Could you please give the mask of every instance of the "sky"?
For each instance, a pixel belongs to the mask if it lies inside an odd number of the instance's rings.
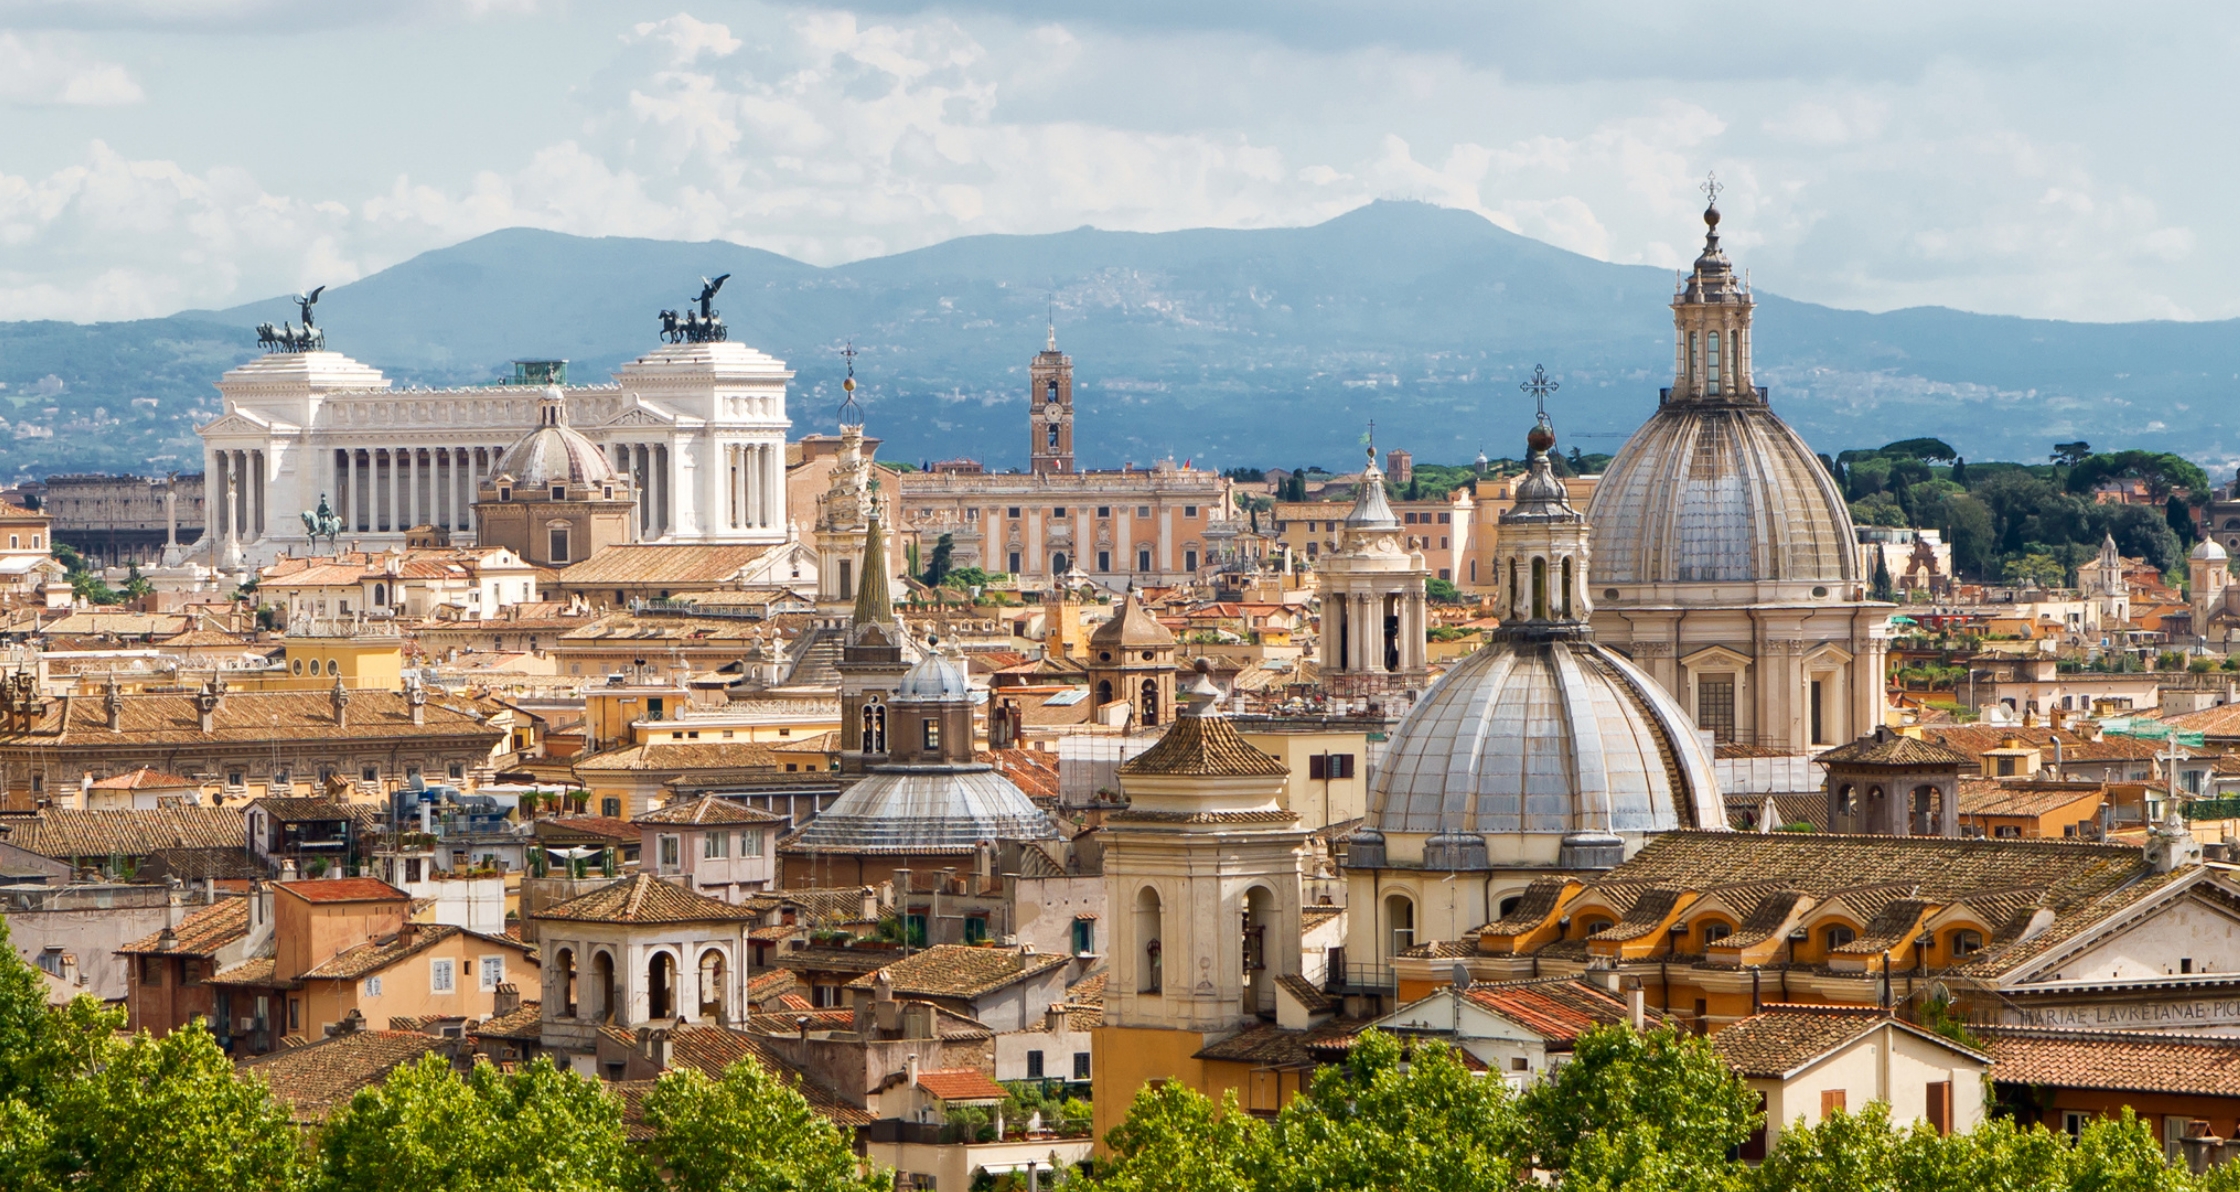
[[[2230,146],[2240,79],[2240,8],[2208,4],[1601,2],[1205,0],[871,3],[558,0],[0,0],[0,319],[117,320],[212,308],[363,276],[419,253],[504,227],[743,243],[830,265],[972,234],[1309,225],[1378,198],[1413,198],[1477,212],[1508,229],[1603,260],[1677,267],[1694,255],[1705,176],[1717,173],[1726,247],[1769,292],[1876,311],[1918,305],[2091,321],[2240,317],[2240,242],[2227,215],[2240,164]]]

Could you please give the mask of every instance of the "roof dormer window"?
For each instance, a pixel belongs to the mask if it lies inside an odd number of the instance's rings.
[[[556,500],[564,500],[566,497],[566,488],[564,484],[555,483],[551,487],[551,499]]]

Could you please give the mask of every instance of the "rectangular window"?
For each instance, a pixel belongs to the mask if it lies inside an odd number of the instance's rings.
[[[740,833],[740,856],[744,858],[760,858],[763,854],[763,832],[759,830],[747,830]]]
[[[1073,1079],[1077,1081],[1086,1081],[1091,1079],[1091,1052],[1073,1052]]]
[[[362,996],[366,998],[377,998],[382,996],[382,977],[377,974],[364,979]]]
[[[664,871],[674,871],[681,866],[681,837],[674,835],[662,835],[657,837],[659,864]]]
[[[1950,1134],[1953,1128],[1953,1106],[1952,1102],[1953,1082],[1947,1080],[1926,1083],[1926,1118],[1930,1126],[1940,1135]]]
[[[1195,505],[1186,505],[1184,508],[1184,514],[1185,518],[1196,518],[1198,515],[1198,507]]]
[[[1021,515],[1021,507],[1008,507],[1007,512],[1007,516],[1012,519],[1018,519]]]
[[[479,983],[482,990],[490,992],[505,981],[505,960],[503,956],[486,956],[481,958],[479,968]]]
[[[622,806],[622,799],[615,797],[606,797],[601,799],[601,814],[606,817],[614,818],[621,816]]]
[[[974,915],[966,917],[963,924],[964,944],[975,945],[985,942],[988,938],[988,918],[984,915]]]
[[[1442,512],[1438,514],[1438,524],[1451,524],[1451,512]]]
[[[1150,517],[1150,507],[1147,505],[1140,505],[1136,508],[1135,517],[1147,519]]]
[[[1321,754],[1309,757],[1309,778],[1315,780],[1343,780],[1355,777],[1355,756],[1351,754]]]
[[[1846,1090],[1823,1090],[1820,1099],[1820,1114],[1824,1120],[1834,1113],[1846,1109]]]
[[[1043,1050],[1029,1050],[1026,1054],[1026,1075],[1028,1079],[1041,1079],[1045,1076],[1044,1055]]]
[[[1067,514],[1066,507],[1053,507],[1050,515],[1054,518],[1064,518]]]
[[[550,531],[550,558],[552,562],[559,563],[567,562],[569,557],[569,531],[565,528],[555,528]]]
[[[1021,561],[1022,555],[1018,552],[1011,552],[1008,556],[1008,569],[1011,574],[1018,574],[1021,570]]]
[[[301,1029],[301,998],[289,998],[288,1003],[288,1030],[292,1033]]]
[[[725,859],[728,852],[729,836],[727,832],[710,831],[703,834],[703,859]]]
[[[455,960],[446,958],[430,960],[431,992],[439,994],[447,994],[455,991]]]
[[[1718,743],[1732,743],[1735,732],[1735,677],[1730,674],[1700,676],[1697,680],[1696,717],[1698,728],[1711,732]]]
[[[366,765],[361,768],[361,780],[370,783],[379,781],[379,770],[377,765]]]
[[[1137,561],[1137,571],[1147,573],[1152,570],[1152,552],[1147,549],[1138,550]]]
[[[1812,744],[1824,744],[1827,740],[1824,734],[1823,693],[1823,682],[1817,678],[1810,682],[1810,718],[1811,740]]]
[[[1184,555],[1185,570],[1195,572],[1198,567],[1198,552],[1194,550],[1185,550]]]
[[[940,748],[940,724],[938,719],[928,718],[923,721],[923,748],[930,751]]]
[[[925,947],[927,940],[927,914],[920,909],[906,915],[905,920],[906,945],[914,947]]]
[[[1096,517],[1100,519],[1108,519],[1111,515],[1109,506],[1099,506],[1096,510]]]
[[[1094,953],[1094,920],[1083,918],[1077,918],[1072,922],[1071,937],[1072,951],[1077,955]]]
[[[422,879],[422,858],[407,858],[405,862],[405,879],[408,884],[418,884]]]
[[[1111,569],[1111,554],[1109,550],[1099,550],[1096,557],[1097,561],[1096,566],[1098,573],[1108,573]]]

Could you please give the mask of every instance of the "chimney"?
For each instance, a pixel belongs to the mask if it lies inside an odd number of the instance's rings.
[[[511,982],[502,982],[495,987],[493,999],[493,1016],[501,1016],[512,1013],[519,1009],[521,1000],[518,986]]]
[[[907,1083],[914,1088],[918,1084],[920,1073],[920,1059],[918,1054],[914,1052],[908,1054],[906,1061],[906,1075]]]
[[[867,885],[861,888],[861,917],[864,922],[876,922],[880,916],[880,901],[878,893],[873,887]]]
[[[976,844],[974,857],[975,873],[983,882],[993,879],[995,868],[995,850],[992,841],[982,839]]]
[[[351,696],[341,677],[338,674],[329,696],[337,729],[347,727],[347,709]]]
[[[105,708],[107,729],[111,732],[122,732],[122,706],[121,691],[112,673],[105,687]]]
[[[159,934],[157,946],[158,951],[168,952],[177,949],[177,937],[174,928],[166,925]]]
[[[206,736],[214,734],[215,728],[215,713],[219,706],[221,697],[214,681],[206,684],[194,699],[198,713],[199,731]]]
[[[1643,987],[1637,982],[1627,992],[1628,1020],[1631,1027],[1636,1033],[1645,1030],[1645,999]]]
[[[424,713],[427,697],[424,689],[417,682],[408,686],[406,695],[411,721],[414,726],[421,726],[425,724]]]
[[[294,858],[286,858],[282,862],[279,878],[281,882],[290,882],[298,880],[299,874]]]

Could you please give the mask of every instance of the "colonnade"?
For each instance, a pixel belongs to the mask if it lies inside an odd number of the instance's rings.
[[[474,529],[472,508],[479,485],[506,451],[504,446],[472,447],[344,448],[333,451],[333,484],[329,490],[332,507],[348,531],[360,533],[399,532],[424,523],[462,532]]]
[[[747,443],[725,445],[727,495],[725,503],[725,525],[731,529],[769,528],[781,524],[785,506],[782,492],[784,465],[782,443]]]
[[[210,526],[221,540],[257,540],[265,535],[269,493],[265,452],[257,450],[219,450],[211,453],[205,499]]]

